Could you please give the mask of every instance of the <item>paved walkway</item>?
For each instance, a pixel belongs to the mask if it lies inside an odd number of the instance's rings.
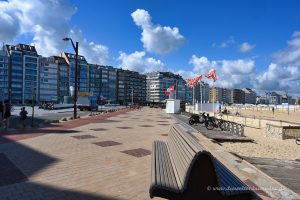
[[[112,116],[108,119],[102,119],[95,117],[97,116],[78,120],[55,127],[52,132],[40,133],[33,138],[11,140],[8,142],[0,144],[0,200],[20,199],[24,200],[29,199],[101,199],[105,200],[116,199],[150,199],[148,192],[150,180],[150,169],[152,141],[155,139],[165,139],[164,135],[169,131],[170,127],[174,120],[158,109],[153,109],[145,108],[144,112],[140,111],[120,112],[118,116]]]
[[[0,144],[7,143],[7,142],[16,141],[29,138],[35,137],[46,134],[55,133],[71,133],[78,132],[75,130],[69,130],[81,126],[86,125],[92,123],[103,123],[107,122],[106,120],[111,117],[128,112],[131,109],[124,109],[114,112],[106,113],[104,114],[90,117],[78,119],[79,120],[73,120],[62,123],[56,123],[48,124],[46,127],[42,128],[36,127],[38,128],[27,127],[22,129],[18,129],[4,130],[5,129],[0,130]]]
[[[55,126],[37,130],[28,137],[28,133],[0,135],[0,140],[5,138],[6,142],[0,143],[0,200],[51,200],[63,200],[67,199],[74,200],[80,199],[85,200],[113,200],[134,199],[138,200],[149,199],[149,192],[152,142],[157,139],[165,140],[171,125],[177,121],[159,109],[144,108],[144,110],[122,111],[104,116],[95,116],[59,124]],[[213,143],[202,135],[192,131],[202,144],[217,158],[235,174],[249,185],[261,188],[268,186],[277,189],[280,185],[247,163],[224,151],[221,146]],[[294,197],[286,188],[281,191],[272,192],[271,196],[280,197]],[[265,200],[271,197],[263,191],[257,191]],[[12,135],[16,138],[6,138]]]

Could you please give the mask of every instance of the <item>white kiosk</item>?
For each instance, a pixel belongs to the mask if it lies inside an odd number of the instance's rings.
[[[180,111],[180,100],[176,99],[166,99],[166,113],[179,113]]]

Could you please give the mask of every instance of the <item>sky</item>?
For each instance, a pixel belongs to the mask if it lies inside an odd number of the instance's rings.
[[[73,51],[70,44],[60,40],[66,36],[70,37],[75,41],[79,41],[79,53],[85,56],[88,62],[97,64],[110,65],[143,73],[153,71],[169,71],[180,74],[185,78],[190,78],[201,74],[205,76],[212,67],[217,71],[218,79],[214,84],[221,87],[236,88],[250,87],[262,94],[266,91],[278,91],[300,96],[300,1],[294,0],[278,0],[274,1],[260,0],[162,0],[32,0],[0,0],[0,41],[11,44],[26,43],[35,45],[40,55],[47,56],[56,55],[64,51]],[[204,79],[207,83],[212,84],[210,80]]]

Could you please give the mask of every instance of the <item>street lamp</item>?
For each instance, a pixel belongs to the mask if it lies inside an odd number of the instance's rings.
[[[36,92],[36,88],[33,88],[32,93],[32,114],[31,123],[31,127],[35,126],[34,125],[34,110],[35,102],[36,94],[35,96]]]
[[[78,43],[77,41],[75,46],[74,43],[72,39],[67,37],[62,39],[65,41],[71,41],[71,43],[75,52],[75,84],[74,101],[74,114],[73,118],[76,119],[77,117],[77,104],[78,88]]]

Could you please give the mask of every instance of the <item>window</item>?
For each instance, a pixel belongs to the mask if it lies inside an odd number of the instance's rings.
[[[25,57],[25,62],[37,63],[37,58],[29,57]]]

